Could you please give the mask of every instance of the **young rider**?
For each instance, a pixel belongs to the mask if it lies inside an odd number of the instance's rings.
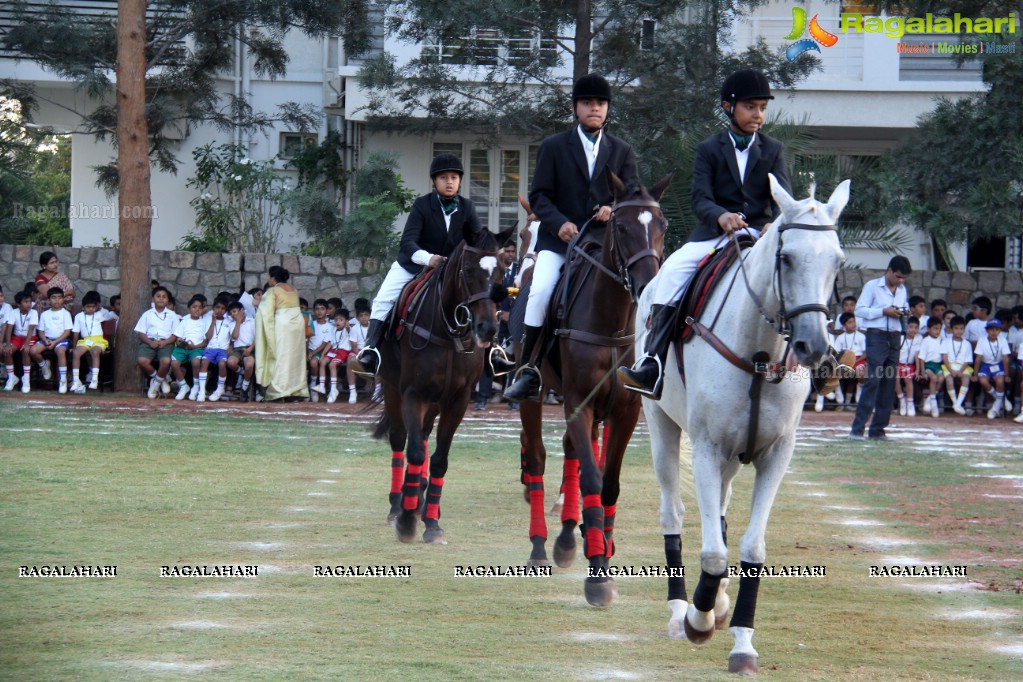
[[[609,167],[628,188],[639,185],[635,155],[630,145],[604,131],[612,96],[609,82],[595,73],[578,78],[572,90],[573,110],[578,124],[571,129],[545,139],[539,149],[529,199],[530,206],[540,222],[536,244],[536,259],[531,287],[526,307],[522,366],[514,383],[505,390],[504,395],[508,400],[541,400],[540,356],[534,365],[529,362],[542,331],[549,302],[566,258],[567,246],[586,222],[605,223],[609,220],[613,201],[604,171]]]

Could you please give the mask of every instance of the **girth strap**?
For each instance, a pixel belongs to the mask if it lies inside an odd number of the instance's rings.
[[[635,340],[635,334],[621,337],[610,337],[598,335],[583,330],[565,329],[559,328],[554,331],[555,335],[575,341],[603,347],[624,347],[633,345]]]

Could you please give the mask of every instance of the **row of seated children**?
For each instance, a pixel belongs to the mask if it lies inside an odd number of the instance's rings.
[[[239,375],[238,398],[247,401],[255,365],[254,350],[255,324],[242,302],[224,294],[218,295],[210,309],[205,295],[197,294],[188,301],[188,314],[180,317],[173,310],[171,293],[164,286],[156,286],[152,291],[153,305],[140,318],[134,329],[139,339],[138,364],[149,379],[147,396],[152,399],[162,392],[165,396],[172,392],[171,373],[179,386],[175,400],[218,401],[225,395],[228,369]],[[207,382],[211,366],[216,368],[218,379],[216,388],[207,396]],[[191,368],[192,385],[187,381],[186,368]]]
[[[99,389],[99,371],[101,354],[110,347],[103,331],[104,322],[117,319],[117,314],[102,307],[100,294],[94,291],[87,292],[82,300],[82,310],[72,319],[71,315],[64,307],[64,291],[58,287],[51,287],[48,292],[49,309],[39,312],[33,309],[33,295],[26,289],[15,294],[15,307],[7,304],[0,289],[0,348],[6,376],[4,390],[10,392],[21,383],[23,393],[31,392],[31,371],[33,361],[39,366],[41,378],[49,382],[53,376],[48,353],[56,360],[59,378],[57,392],[84,394],[87,388],[94,390]],[[82,360],[87,355],[90,359],[90,369],[85,382],[81,381],[80,372]],[[15,370],[15,360],[20,358],[22,374],[20,379]],[[68,380],[68,357],[71,361],[70,386]]]
[[[357,378],[353,369],[348,366],[348,359],[358,354],[365,345],[371,309],[367,299],[357,299],[355,303],[356,320],[350,320],[350,313],[339,299],[315,299],[307,333],[307,360],[309,368],[311,398],[315,401],[325,394],[327,403],[335,403],[343,392],[347,392],[349,405],[357,402]],[[374,390],[373,400],[379,400],[378,389]]]

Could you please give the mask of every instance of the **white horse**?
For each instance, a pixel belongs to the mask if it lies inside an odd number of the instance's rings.
[[[771,194],[783,211],[770,229],[744,255],[748,287],[736,261],[722,279],[735,285],[717,287],[707,301],[702,320],[714,320],[713,333],[740,358],[758,363],[762,372],[766,353],[777,383],[763,382],[752,453],[746,453],[751,422],[751,383],[755,375],[731,363],[703,337],[690,340],[684,351],[685,384],[680,377],[674,353],[668,353],[661,401],[642,400],[650,431],[653,461],[661,490],[660,520],[668,566],[682,566],[680,537],[684,510],[679,491],[679,449],[683,429],[691,441],[693,471],[702,529],[701,575],[691,603],[687,599],[684,578],[669,578],[670,636],[703,643],[722,625],[730,607],[726,589],[729,571],[724,519],[731,493],[731,481],[743,466],[740,456],[756,468],[749,526],[740,543],[741,574],[758,573],[766,558],[765,532],[774,499],[793,452],[796,430],[810,385],[808,368],[816,368],[829,349],[826,308],[836,274],[845,258],[834,226],[849,197],[849,180],[840,183],[825,205],[812,197],[797,202],[770,176]],[[752,644],[753,620],[760,577],[742,577],[730,628],[735,642],[729,657],[729,671],[747,674],[757,673],[758,655]],[[638,320],[647,320],[655,284],[649,285],[641,298]],[[788,349],[794,362],[784,372]]]

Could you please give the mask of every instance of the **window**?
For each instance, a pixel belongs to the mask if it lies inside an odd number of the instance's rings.
[[[640,39],[640,49],[644,51],[650,51],[654,49],[654,34],[656,26],[656,21],[652,20],[643,20],[642,25]]]
[[[279,151],[279,157],[283,159],[294,159],[302,150],[314,147],[318,144],[318,135],[313,133],[281,132],[280,136]]]
[[[433,153],[431,158],[435,157],[441,154],[451,154],[462,160],[464,166],[463,147],[462,143],[442,142],[433,142]]]
[[[496,66],[502,64],[509,64],[515,66],[523,66],[536,59],[545,66],[551,66],[557,63],[557,52],[555,39],[542,35],[538,30],[524,30],[507,35],[493,29],[481,28],[472,28],[467,35],[455,38],[435,38],[433,43],[424,44],[421,53],[442,63],[475,66]]]

